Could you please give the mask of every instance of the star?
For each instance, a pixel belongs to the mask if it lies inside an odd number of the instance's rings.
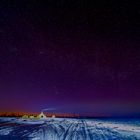
[[[39,51],[39,55],[42,55],[46,52],[43,51]]]
[[[13,47],[9,50],[13,53],[15,53],[19,50],[15,47]]]

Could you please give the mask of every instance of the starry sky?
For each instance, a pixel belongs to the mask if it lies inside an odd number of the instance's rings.
[[[124,1],[119,2],[111,1],[95,1],[91,3],[85,0],[48,0],[44,3],[40,1],[20,1],[10,0],[4,1],[2,0],[0,6],[0,111],[11,111],[9,112],[20,111],[37,112],[44,108],[55,108],[55,112],[72,113],[83,115],[104,115],[102,116],[110,115],[114,116],[121,115],[125,115],[140,116],[140,33],[139,28],[140,22],[138,21],[139,17],[139,3]]]

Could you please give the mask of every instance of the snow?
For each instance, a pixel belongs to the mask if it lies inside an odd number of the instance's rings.
[[[128,123],[127,121],[120,121],[116,120],[108,121],[100,119],[97,120],[93,119],[76,119],[56,118],[48,118],[45,120],[26,119],[10,118],[0,118],[0,140],[11,139],[18,140],[22,139],[37,140],[129,140],[140,140],[140,120],[137,121],[137,124],[133,119],[129,121],[132,123]]]

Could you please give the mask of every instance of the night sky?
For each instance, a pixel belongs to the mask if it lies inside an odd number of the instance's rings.
[[[140,28],[139,15],[140,17],[139,3],[124,1],[95,1],[91,3],[86,0],[48,0],[44,3],[36,0],[27,2],[10,0],[4,1],[0,1],[0,112],[7,111],[13,112],[17,111],[38,112],[44,108],[56,108],[55,112],[72,113],[83,115],[110,115],[114,116],[121,115],[130,115],[135,116],[140,115]]]

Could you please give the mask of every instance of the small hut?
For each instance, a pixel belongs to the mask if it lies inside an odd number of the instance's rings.
[[[46,119],[47,118],[45,114],[42,112],[36,117],[39,119]]]
[[[30,117],[28,115],[24,115],[23,114],[22,119],[28,119]]]
[[[34,119],[36,117],[32,116],[29,116],[30,119]]]
[[[52,115],[52,118],[56,118],[56,116],[54,115]]]

